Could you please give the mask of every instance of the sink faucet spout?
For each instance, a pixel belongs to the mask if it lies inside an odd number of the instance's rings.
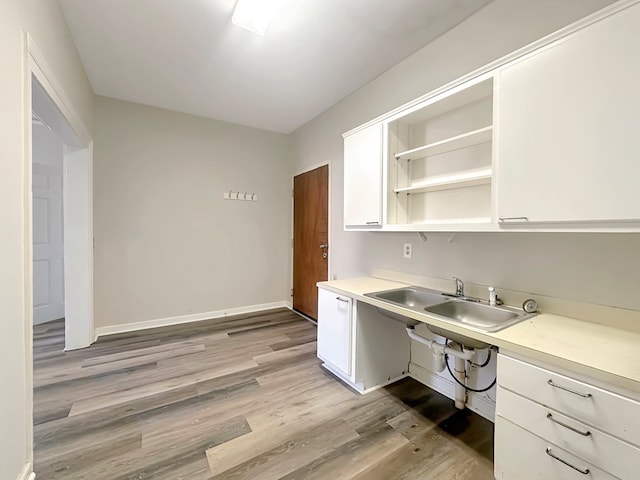
[[[456,288],[455,292],[456,296],[464,296],[464,285],[463,281],[459,278],[454,276],[453,278],[455,282],[456,286]]]

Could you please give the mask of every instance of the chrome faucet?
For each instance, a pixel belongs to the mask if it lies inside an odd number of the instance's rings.
[[[453,278],[455,282],[456,286],[455,295],[460,297],[464,296],[464,285],[463,281],[459,278],[454,276]]]

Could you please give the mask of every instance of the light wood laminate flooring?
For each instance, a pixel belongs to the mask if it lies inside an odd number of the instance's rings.
[[[289,310],[281,309],[240,316],[105,337],[87,349],[64,353],[64,323],[59,321],[34,327],[34,428],[35,470],[38,480],[164,480],[281,479],[285,480],[342,479],[373,480],[402,479],[492,480],[493,424],[473,413],[454,409],[452,401],[409,378],[361,397],[322,369],[316,355],[316,327]]]

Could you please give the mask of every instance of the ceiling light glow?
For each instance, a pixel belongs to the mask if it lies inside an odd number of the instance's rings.
[[[282,6],[284,0],[238,0],[232,18],[232,23],[259,35],[263,35],[272,23]]]

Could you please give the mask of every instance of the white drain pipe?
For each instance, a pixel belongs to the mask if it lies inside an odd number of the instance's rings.
[[[465,369],[466,365],[465,361],[471,359],[475,354],[475,350],[463,348],[463,351],[457,350],[444,345],[416,334],[413,328],[407,328],[407,334],[411,339],[432,349],[436,363],[436,369],[440,372],[445,369],[445,353],[455,357],[454,368],[454,375],[461,383],[466,384],[466,373]],[[454,399],[456,408],[461,409],[465,409],[466,397],[466,389],[455,381]]]
[[[461,410],[465,408],[466,400],[466,391],[464,387],[455,381],[454,399],[455,407]],[[466,373],[465,368],[466,364],[466,360],[455,356],[454,367],[454,375],[462,384],[466,384]]]

